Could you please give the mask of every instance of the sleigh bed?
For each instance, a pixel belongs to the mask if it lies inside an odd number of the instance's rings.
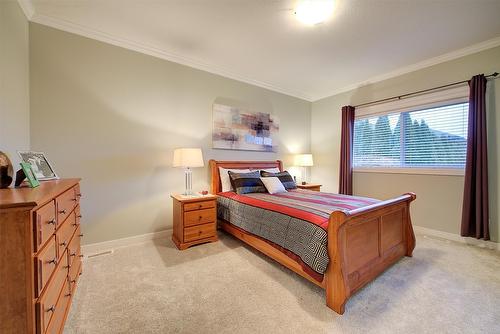
[[[254,170],[276,168],[282,170],[282,161],[220,161],[210,160],[211,180],[211,192],[219,195],[218,206],[218,224],[223,230],[270,257],[291,270],[326,290],[326,305],[339,314],[343,314],[346,301],[358,290],[404,256],[411,256],[415,245],[415,238],[410,218],[410,203],[417,197],[411,192],[396,198],[384,201],[332,194],[309,193],[300,190],[285,197],[292,197],[300,204],[300,197],[311,198],[310,202],[322,203],[328,200],[336,204],[337,209],[327,215],[322,224],[319,216],[301,211],[299,204],[294,207],[290,204],[280,205],[281,198],[275,199],[279,204],[266,202],[263,194],[259,198],[231,193],[222,193],[219,168],[234,169],[249,169]],[[267,225],[272,229],[274,215],[289,215],[295,221],[309,220],[315,223],[314,216],[318,222],[315,234],[321,239],[321,229],[324,230],[324,256],[328,261],[311,260],[308,266],[305,262],[312,257],[306,253],[302,259],[286,243],[280,244],[233,224],[221,208],[235,206],[246,206],[241,210],[268,210],[269,221]],[[324,269],[311,270],[312,263],[324,263]],[[321,242],[317,240],[318,244],[309,247],[321,255]],[[313,204],[307,203],[308,208]]]

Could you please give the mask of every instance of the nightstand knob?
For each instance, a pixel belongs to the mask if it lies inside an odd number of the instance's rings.
[[[199,220],[203,219],[202,218],[202,216],[199,216]]]
[[[199,231],[198,234],[201,235],[202,233],[202,231]]]
[[[202,207],[202,205],[200,203],[198,206],[198,209],[201,209]]]

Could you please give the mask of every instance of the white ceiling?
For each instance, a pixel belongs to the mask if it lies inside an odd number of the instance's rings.
[[[118,45],[312,101],[355,87],[361,84],[380,80],[484,49],[500,45],[500,0],[337,0],[335,14],[328,21],[316,26],[305,26],[295,19],[292,11],[295,1],[291,0],[18,0],[33,21]]]

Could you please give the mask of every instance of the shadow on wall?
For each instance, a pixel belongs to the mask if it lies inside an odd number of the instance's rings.
[[[180,144],[196,146],[200,139],[186,136],[180,131],[171,131],[172,127],[150,126],[123,116],[119,110],[101,100],[72,78],[67,76],[63,78],[65,90],[72,93],[61,98],[56,106],[51,106],[50,122],[39,123],[42,128],[36,131],[58,133],[37,148],[38,141],[34,141],[33,149],[46,151],[61,177],[82,176],[82,211],[84,215],[82,222],[83,231],[90,242],[97,242],[145,233],[145,231],[163,230],[171,225],[171,202],[168,197],[172,189],[183,189],[184,180],[182,170],[171,169],[171,151]],[[73,100],[84,101],[79,104],[72,104]]]
[[[180,110],[171,111],[167,110],[162,115],[155,111],[146,110],[142,114],[149,121],[140,121],[141,109],[136,109],[137,115],[131,115],[132,109],[141,104],[136,101],[133,108],[120,102],[118,106],[113,105],[113,99],[105,96],[105,92],[96,93],[86,80],[60,69],[57,82],[50,89],[60,89],[62,85],[67,94],[58,98],[56,102],[44,99],[36,102],[41,110],[51,110],[46,120],[40,119],[43,115],[35,115],[34,121],[37,125],[33,143],[33,149],[45,151],[53,162],[58,173],[63,177],[77,176],[82,178],[82,210],[85,219],[81,221],[85,235],[85,244],[126,237],[171,228],[171,205],[170,194],[184,190],[184,170],[171,167],[173,149],[180,147],[199,147],[203,149],[205,163],[211,158],[229,160],[277,160],[278,153],[222,150],[211,150],[211,121],[208,125],[204,119],[211,119],[212,106],[206,106],[210,115],[202,114],[203,119],[195,121]],[[193,187],[196,191],[209,188],[209,167],[193,169]],[[287,153],[282,136],[280,136],[280,156]],[[46,93],[43,86],[34,98],[42,98]],[[112,95],[129,95],[125,92],[113,91]],[[57,136],[45,136],[40,133],[57,133]],[[268,111],[272,113],[272,104],[268,102]],[[237,102],[220,98],[215,101]],[[190,131],[184,131],[188,126]]]

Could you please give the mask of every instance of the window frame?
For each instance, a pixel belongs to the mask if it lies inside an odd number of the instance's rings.
[[[403,99],[359,108],[355,112],[355,120],[379,116],[434,108],[442,106],[469,102],[469,90],[467,85],[463,86],[447,89]],[[353,167],[353,172],[358,173],[406,174],[423,175],[436,175],[463,176],[465,173],[465,167],[452,168],[448,167],[380,167],[382,166],[370,167],[367,166],[359,167]]]

